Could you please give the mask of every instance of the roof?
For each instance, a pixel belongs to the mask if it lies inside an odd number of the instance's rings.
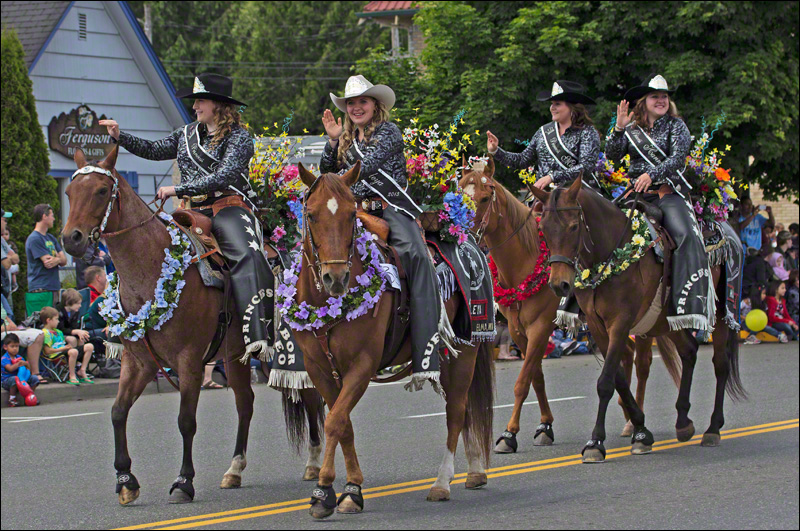
[[[15,29],[24,49],[26,65],[29,69],[42,48],[61,19],[66,13],[71,1],[43,1],[39,2],[4,0],[1,4],[1,15],[2,27]]]
[[[384,1],[371,1],[363,8],[363,12],[355,14],[360,17],[390,16],[397,15],[412,15],[419,11],[418,3],[414,0],[406,1]]]

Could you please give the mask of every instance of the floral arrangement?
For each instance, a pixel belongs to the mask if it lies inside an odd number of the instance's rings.
[[[633,217],[631,224],[633,235],[632,239],[622,247],[615,249],[610,259],[603,263],[594,265],[591,269],[584,269],[576,275],[574,285],[576,289],[595,289],[610,276],[619,275],[640,259],[651,248],[652,244],[648,225],[643,214],[633,210],[623,209],[627,217]]]
[[[630,180],[627,174],[630,163],[630,155],[626,154],[622,159],[619,167],[615,167],[613,163],[607,158],[604,152],[600,152],[598,158],[596,169],[596,173],[598,180],[610,197],[615,198],[622,194],[629,184]]]
[[[467,239],[467,234],[474,224],[476,205],[458,186],[458,161],[467,146],[472,144],[471,135],[466,133],[458,137],[457,130],[459,123],[463,124],[463,110],[445,130],[437,124],[424,128],[418,125],[418,118],[414,117],[403,131],[404,151],[409,182],[409,195],[427,212],[437,218],[440,238],[445,241],[464,243]]]
[[[280,249],[291,249],[299,242],[302,219],[302,193],[304,186],[299,178],[299,171],[296,165],[289,165],[289,160],[296,155],[301,138],[294,141],[288,137],[288,125],[291,121],[291,116],[285,119],[281,132],[275,136],[256,136],[254,140],[255,154],[251,160],[249,175],[253,187],[264,203],[258,214],[265,231],[265,239],[269,239]],[[269,131],[270,127],[264,127],[265,132]],[[277,121],[273,126],[278,127]],[[271,230],[271,234],[266,233]]]
[[[550,253],[545,241],[542,231],[539,228],[539,256],[535,265],[533,272],[524,279],[518,286],[507,289],[502,287],[499,282],[499,277],[498,270],[493,258],[489,258],[489,266],[493,281],[493,289],[496,302],[502,306],[508,307],[512,306],[515,302],[523,302],[538,292],[548,281],[551,269],[549,263]],[[537,225],[541,219],[537,217]]]
[[[521,170],[518,175],[521,181],[526,185],[535,183],[538,177],[535,171],[535,167],[532,166]]]
[[[691,170],[696,178],[696,184],[693,191],[694,200],[694,207],[698,220],[703,224],[726,221],[734,207],[733,201],[738,199],[737,195],[734,190],[735,179],[721,165],[725,152],[730,151],[731,146],[727,145],[724,153],[716,148],[707,153],[706,151],[715,133],[725,120],[724,110],[710,134],[706,132],[707,125],[704,118],[702,124],[702,131],[695,143],[687,159],[687,171]]]
[[[327,298],[327,306],[315,307],[303,302],[298,304],[295,298],[297,291],[296,285],[301,271],[303,253],[298,253],[291,267],[284,272],[283,280],[276,290],[277,305],[283,316],[284,321],[294,330],[303,331],[316,330],[329,323],[343,318],[351,321],[366,314],[378,303],[386,288],[387,276],[381,265],[381,253],[374,241],[377,237],[365,230],[360,220],[356,220],[356,249],[366,269],[363,274],[356,276],[357,283],[346,295]]]
[[[110,274],[103,301],[100,306],[100,314],[107,320],[110,336],[119,336],[131,341],[139,341],[149,329],[159,330],[172,317],[185,284],[184,273],[190,265],[192,257],[190,252],[191,244],[188,238],[178,227],[169,214],[161,212],[159,216],[168,223],[167,229],[171,238],[171,246],[165,250],[165,256],[161,270],[161,274],[157,282],[153,299],[146,301],[137,312],[126,315],[122,307],[119,291],[119,277],[115,274]]]

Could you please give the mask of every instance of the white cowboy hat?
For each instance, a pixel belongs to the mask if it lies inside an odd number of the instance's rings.
[[[335,106],[344,113],[347,113],[346,100],[358,96],[369,96],[383,103],[387,110],[391,110],[396,100],[396,96],[391,88],[385,85],[374,85],[361,75],[356,75],[349,78],[346,84],[344,97],[338,97],[330,92],[330,97]]]

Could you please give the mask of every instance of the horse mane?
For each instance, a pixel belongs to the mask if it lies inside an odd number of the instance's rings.
[[[516,228],[522,226],[517,235],[520,239],[521,244],[527,249],[538,251],[539,247],[538,227],[537,223],[531,223],[528,221],[535,216],[529,216],[529,209],[521,202],[507,189],[495,180],[495,185],[505,194],[507,209],[506,216],[512,230],[516,230]]]

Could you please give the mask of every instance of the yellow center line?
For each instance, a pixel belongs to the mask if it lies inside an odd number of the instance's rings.
[[[220,512],[155,522],[120,528],[122,530],[157,529],[183,529],[286,513],[309,509],[309,497],[301,499]],[[496,478],[581,464],[581,454],[486,469],[488,478]],[[369,499],[420,491],[429,489],[431,484],[437,478],[430,478],[363,489],[364,498]],[[727,430],[720,433],[729,439],[796,428],[800,419],[791,419],[783,421]],[[689,441],[681,443],[675,439],[655,442],[652,451],[657,451],[699,444],[703,435],[696,435]],[[630,455],[630,446],[607,450],[606,460]],[[460,484],[466,481],[467,473],[459,473],[455,477],[451,484]]]

